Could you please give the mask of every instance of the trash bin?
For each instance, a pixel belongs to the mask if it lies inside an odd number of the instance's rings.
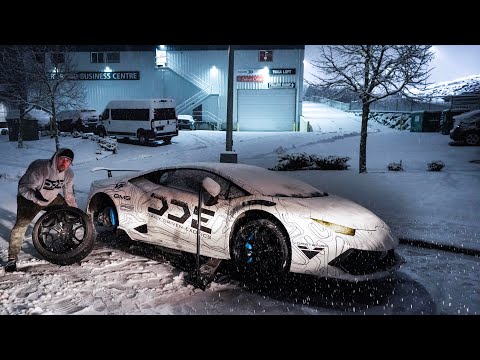
[[[416,112],[411,112],[411,121],[410,132],[435,132],[440,131],[440,125],[441,111],[420,111]]]
[[[38,121],[33,119],[29,120],[24,119],[22,123],[22,140],[27,141],[35,140],[39,140],[39,136]],[[7,118],[7,123],[9,135],[9,141],[18,141],[19,124],[20,122],[18,118]]]
[[[451,110],[453,109],[448,109],[443,111],[442,110],[441,119],[441,133],[445,135],[448,135],[453,127],[454,122],[453,117],[453,116],[461,114],[465,112],[469,111],[469,109],[459,109]]]

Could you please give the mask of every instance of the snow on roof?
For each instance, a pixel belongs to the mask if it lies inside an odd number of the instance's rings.
[[[40,124],[48,124],[50,121],[50,114],[43,110],[37,109],[32,109],[27,113],[25,114],[24,119],[29,120],[38,120],[39,125]],[[19,110],[9,110],[6,119],[18,119],[19,117]]]
[[[267,196],[272,196],[309,197],[320,192],[318,189],[304,182],[291,177],[286,176],[275,171],[269,170],[264,168],[251,165],[235,163],[206,163],[186,164],[180,166],[187,167],[198,168],[208,170],[213,170],[246,189],[248,192],[261,194]]]

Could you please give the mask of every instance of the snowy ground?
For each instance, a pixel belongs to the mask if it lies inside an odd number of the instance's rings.
[[[120,245],[99,241],[93,252],[79,265],[61,267],[44,261],[33,247],[29,230],[21,253],[17,273],[0,275],[0,314],[340,314],[480,314],[480,274],[478,257],[401,246],[399,251],[412,266],[402,268],[388,282],[363,284],[353,290],[349,284],[293,277],[282,280],[273,289],[259,289],[252,285],[218,281],[205,291],[184,284],[185,269],[155,249],[127,242]],[[358,158],[360,117],[318,104],[304,103],[304,117],[312,123],[313,133],[233,133],[233,146],[240,162],[269,168],[275,165],[279,154],[304,152],[309,154],[349,156],[351,168],[345,171],[293,171],[286,174],[306,181],[322,190],[349,198],[368,208],[385,220],[399,237],[414,239],[472,249],[480,250],[480,225],[478,221],[480,206],[480,164],[471,161],[480,160],[480,147],[449,146],[450,138],[439,133],[414,133],[396,130],[371,122],[367,145],[367,174],[358,174]],[[84,209],[91,181],[106,175],[90,170],[98,166],[147,169],[167,164],[196,161],[218,161],[221,152],[225,150],[225,133],[212,131],[181,131],[172,144],[149,147],[120,143],[117,155],[107,151],[97,154],[98,143],[87,139],[67,137],[61,138],[61,145],[75,150],[74,173],[79,207]],[[7,255],[9,234],[15,220],[16,206],[15,198],[18,179],[33,159],[50,157],[55,149],[54,141],[46,137],[38,141],[25,142],[24,149],[18,149],[16,142],[8,142],[8,136],[0,136],[0,253],[3,266]],[[427,162],[441,159],[447,166],[440,172],[427,172]],[[405,170],[401,172],[388,172],[387,164],[401,160]]]

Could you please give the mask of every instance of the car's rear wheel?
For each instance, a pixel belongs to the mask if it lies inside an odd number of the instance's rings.
[[[118,214],[115,207],[113,203],[109,202],[105,202],[100,206],[98,210],[93,212],[93,221],[99,241],[106,243],[120,243],[123,239],[123,232],[117,229],[119,222]]]
[[[78,208],[67,206],[57,206],[48,209],[38,220],[35,224],[32,234],[32,238],[34,246],[41,256],[50,262],[61,265],[69,265],[80,261],[86,257],[90,253],[93,248],[96,236],[95,229],[89,216],[84,212]]]
[[[480,135],[477,133],[470,133],[466,135],[465,139],[465,143],[469,145],[476,145],[480,144]]]
[[[171,144],[171,137],[167,137],[169,138],[166,138],[163,140],[165,144]]]
[[[278,225],[267,219],[252,219],[240,225],[235,234],[233,242],[232,255],[236,269],[240,274],[248,278],[253,278],[265,280],[273,276],[277,276],[284,273],[288,270],[289,262],[289,250],[286,236],[281,230]]]

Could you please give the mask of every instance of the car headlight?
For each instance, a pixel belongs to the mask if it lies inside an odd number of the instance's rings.
[[[339,233],[346,235],[354,236],[355,234],[355,229],[336,224],[321,220],[313,218],[310,218],[316,222],[321,224],[333,230],[334,232]]]

